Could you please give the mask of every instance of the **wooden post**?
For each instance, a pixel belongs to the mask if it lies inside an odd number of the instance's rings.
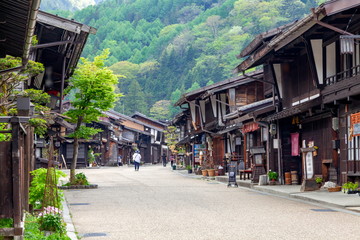
[[[18,117],[14,117],[11,119],[12,125],[12,161],[13,193],[13,215],[15,235],[22,235],[22,227],[21,225],[22,215],[21,198],[22,200],[21,191],[21,180],[20,175],[21,171],[20,166],[21,166],[20,161],[19,137],[20,135],[20,125]]]

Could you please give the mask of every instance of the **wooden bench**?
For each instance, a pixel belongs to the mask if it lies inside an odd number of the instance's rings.
[[[250,169],[247,169],[243,170],[239,170],[239,172],[240,180],[244,180],[248,179],[250,180],[252,176],[252,170]]]

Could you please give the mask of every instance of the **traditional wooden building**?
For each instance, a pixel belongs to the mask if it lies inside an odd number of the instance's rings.
[[[45,12],[39,11],[36,18],[35,33],[38,43],[30,48],[30,60],[36,61],[42,63],[46,70],[41,74],[34,78],[29,80],[24,88],[32,88],[42,90],[51,96],[51,101],[49,105],[55,116],[55,123],[50,127],[49,134],[53,136],[55,149],[57,153],[57,161],[65,166],[65,162],[69,166],[72,160],[72,140],[65,138],[66,134],[74,130],[74,127],[66,121],[66,117],[60,114],[66,109],[70,107],[64,101],[64,90],[67,85],[67,81],[74,72],[89,34],[96,34],[96,29],[86,25],[51,14]],[[86,166],[86,158],[89,145],[89,141],[81,140],[79,151],[79,159],[78,164],[81,168]],[[46,143],[45,139],[37,139],[36,144],[37,144],[36,157],[39,166],[41,166],[40,161],[46,162],[43,151],[46,151],[45,147]]]
[[[243,168],[250,168],[253,162],[252,149],[261,147],[265,153],[266,145],[266,139],[262,133],[267,134],[266,130],[261,131],[264,126],[256,121],[257,116],[274,110],[274,106],[273,90],[271,85],[264,83],[262,71],[258,71],[248,75],[244,75],[216,83],[185,94],[181,98],[176,105],[187,109],[175,119],[174,124],[179,126],[181,138],[179,144],[186,144],[187,152],[192,146],[194,164],[199,164],[224,165],[226,160],[231,158],[238,161]],[[260,164],[265,170],[265,154]]]
[[[31,47],[30,59],[44,64],[45,70],[43,74],[29,81],[29,87],[43,90],[51,96],[51,102],[50,107],[54,110],[61,111],[63,102],[64,90],[67,86],[67,81],[74,72],[84,47],[90,34],[96,34],[96,29],[81,23],[41,11],[39,11],[36,19],[35,34],[38,41],[36,45]]]
[[[147,125],[145,125],[145,130],[150,129],[151,137],[151,143],[147,153],[151,158],[151,163],[159,163],[161,157],[164,153],[169,159],[169,153],[170,153],[166,144],[165,143],[165,139],[164,132],[167,126],[168,125],[164,123],[153,119],[148,117],[145,115],[138,112],[134,113],[131,117]]]
[[[289,171],[297,171],[301,177],[310,172],[312,178],[316,175],[322,175],[325,180],[330,180],[340,183],[360,176],[359,138],[356,128],[359,121],[356,113],[360,111],[357,99],[360,93],[358,80],[360,56],[359,51],[360,3],[356,1],[337,0],[327,2],[311,10],[311,14],[300,20],[282,28],[275,34],[266,35],[267,39],[263,41],[263,35],[258,36],[238,57],[248,57],[235,70],[240,73],[252,67],[263,65],[265,81],[269,82],[274,84],[279,102],[275,105],[278,112],[261,120],[268,122],[273,130],[271,135],[270,168],[280,172],[283,181],[283,173]],[[302,161],[300,148],[314,147],[313,161]]]
[[[12,123],[10,131],[1,132],[12,135],[12,141],[0,142],[0,219],[9,218],[13,219],[13,227],[0,229],[0,237],[9,238],[22,236],[24,231],[24,224],[22,223],[25,211],[29,211],[28,196],[30,177],[29,172],[34,169],[35,160],[33,154],[34,150],[33,131],[30,127],[24,128],[22,124],[29,120],[29,116],[23,117],[0,117],[0,122]],[[29,59],[31,40],[33,36],[33,28],[40,3],[40,0],[24,0],[20,1],[0,1],[0,59],[9,55],[22,58],[22,62],[20,66],[0,70],[0,75],[18,71],[25,67]]]

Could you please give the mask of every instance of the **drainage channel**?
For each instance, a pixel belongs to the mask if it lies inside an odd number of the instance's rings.
[[[90,205],[90,203],[70,203],[69,205],[73,206],[80,205]]]
[[[339,212],[333,209],[309,209],[316,212]]]
[[[108,235],[105,233],[86,233],[81,235],[82,238],[95,237],[104,237]]]

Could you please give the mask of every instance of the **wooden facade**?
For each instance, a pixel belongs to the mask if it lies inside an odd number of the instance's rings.
[[[252,147],[259,147],[266,148],[266,140],[263,142],[262,130],[263,126],[258,125],[254,120],[254,116],[266,114],[274,110],[273,108],[268,108],[275,99],[271,98],[265,99],[266,95],[264,91],[272,88],[263,82],[263,72],[259,71],[249,75],[245,75],[223,81],[207,86],[186,94],[175,104],[179,106],[187,106],[182,115],[177,117],[174,122],[174,125],[179,127],[181,135],[179,145],[187,146],[192,155],[192,161],[194,165],[202,164],[204,168],[222,165],[226,167],[227,161],[234,160],[238,161],[240,165],[252,168],[253,156],[249,153]],[[197,156],[198,148],[202,146],[204,155],[201,159]],[[273,95],[271,91],[267,91],[270,96]]]
[[[292,134],[299,133],[296,143],[301,147],[307,147],[312,144],[317,148],[314,158],[314,175],[322,175],[325,180],[330,180],[340,183],[360,177],[360,171],[358,164],[358,137],[350,135],[357,125],[350,122],[351,115],[359,112],[357,100],[360,94],[359,72],[360,56],[360,49],[357,42],[360,26],[360,4],[353,1],[338,0],[324,3],[303,19],[288,26],[282,27],[282,33],[268,37],[268,41],[247,47],[240,56],[250,56],[235,69],[239,72],[258,65],[263,65],[265,80],[274,83],[279,102],[277,106],[278,111],[274,114],[266,117],[261,120],[277,126],[277,132],[271,137],[280,141],[280,156],[277,155],[278,161],[273,157],[270,164],[278,169],[282,177],[285,171],[297,171],[302,176],[302,169],[300,156],[294,156],[292,149],[294,144],[291,140]],[[270,149],[269,155],[275,156],[278,149]],[[342,30],[344,21],[348,23],[346,31]]]

